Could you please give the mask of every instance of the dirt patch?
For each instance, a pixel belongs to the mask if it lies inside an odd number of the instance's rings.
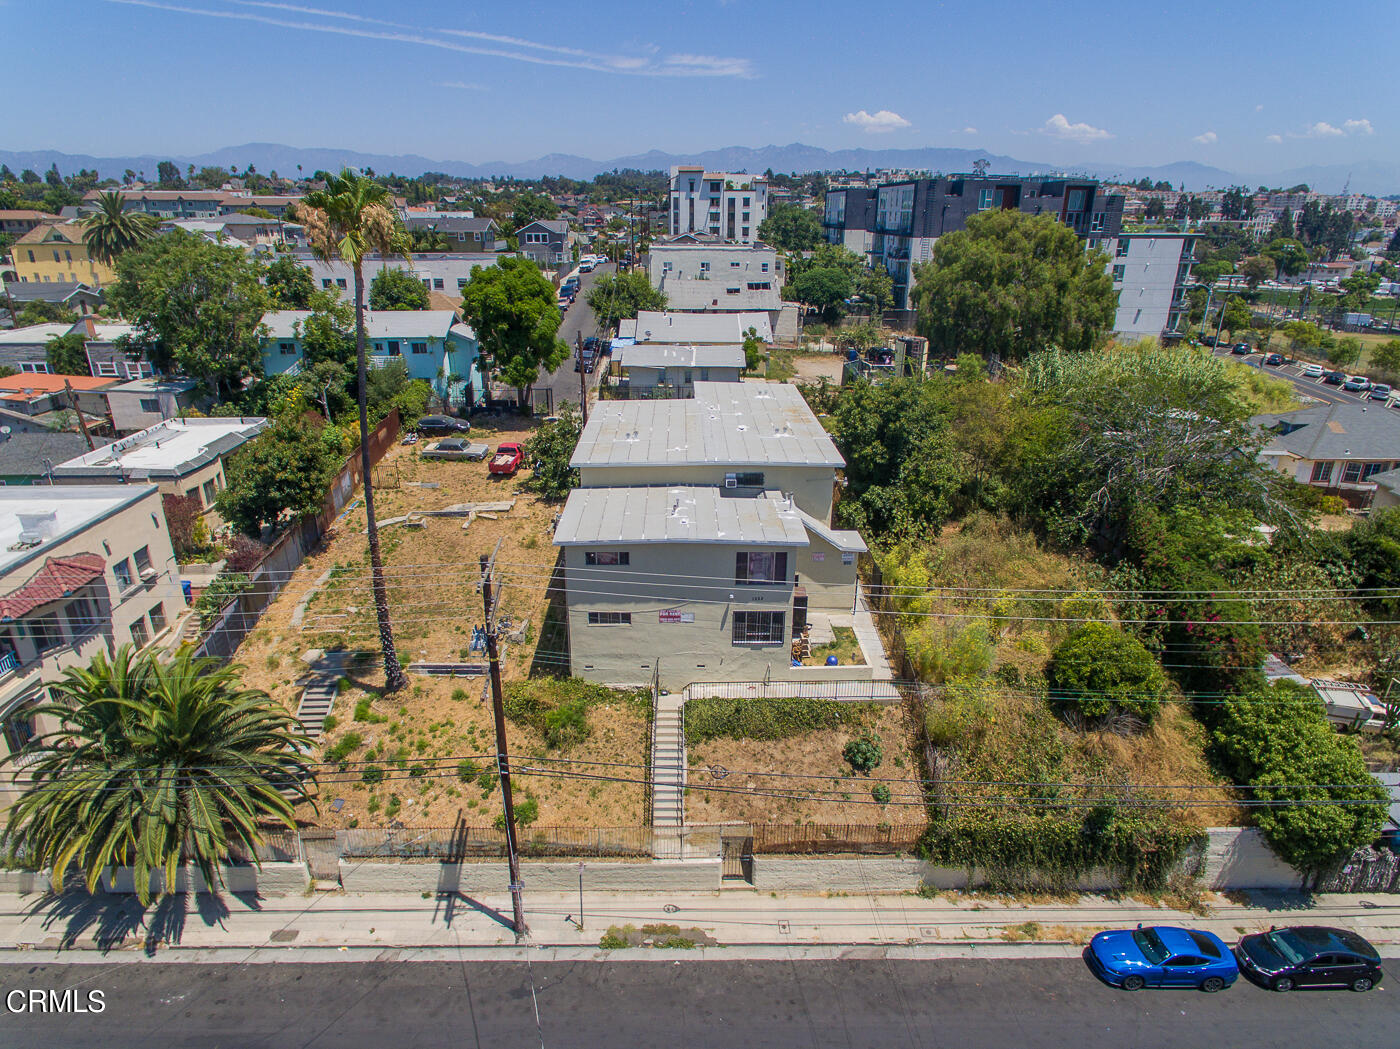
[[[688,750],[689,778],[685,804],[687,822],[824,823],[843,824],[914,823],[924,818],[916,782],[919,775],[900,705],[880,706],[866,727],[880,736],[884,760],[869,776],[854,773],[841,754],[845,744],[861,733],[853,728],[813,731],[779,740],[711,739]],[[871,793],[881,786],[889,792],[889,803],[877,804]]]
[[[838,353],[814,353],[792,354],[791,363],[795,373],[793,381],[800,383],[815,383],[824,378],[833,383],[840,383],[844,364],[844,357]]]
[[[408,689],[381,699],[384,681],[369,579],[363,500],[357,495],[320,548],[305,560],[236,654],[248,686],[264,690],[295,712],[307,666],[300,657],[309,649],[342,647],[363,652],[347,673],[332,711],[333,726],[318,743],[317,759],[338,745],[347,770],[322,775],[320,815],[299,814],[324,826],[378,826],[394,820],[418,826],[449,826],[459,817],[470,826],[489,826],[500,810],[499,789],[491,779],[463,781],[457,767],[464,756],[484,770],[495,744],[485,677],[441,678],[411,674]],[[484,622],[477,560],[497,550],[503,631],[517,635],[503,640],[503,675],[507,682],[526,680],[532,670],[567,673],[567,639],[547,612],[548,586],[556,559],[550,527],[561,506],[519,490],[523,478],[491,479],[485,463],[424,460],[417,453],[423,445],[394,447],[376,470],[376,512],[380,521],[458,504],[516,500],[513,509],[488,517],[427,516],[419,527],[380,527],[396,641],[402,662],[484,662],[483,654],[471,651],[473,628]],[[535,798],[540,826],[629,826],[644,822],[646,786],[516,773],[516,801]],[[562,751],[549,751],[537,734],[510,723],[507,738],[517,766],[528,766],[530,754],[645,765],[648,725],[646,710],[620,699],[588,708],[589,738]],[[494,424],[474,425],[471,438],[491,445],[530,437],[530,425],[508,417]],[[301,628],[291,626],[292,611],[327,570],[334,576],[310,599]],[[366,784],[360,772],[368,761],[384,770],[384,780]],[[351,732],[360,738],[354,747],[343,743]]]

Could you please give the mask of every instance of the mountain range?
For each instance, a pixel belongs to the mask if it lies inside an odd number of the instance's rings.
[[[974,161],[986,159],[992,172],[1025,175],[1059,173],[1128,180],[1163,180],[1192,191],[1240,184],[1286,186],[1305,182],[1317,191],[1338,193],[1347,185],[1355,192],[1382,194],[1400,193],[1400,167],[1371,161],[1348,165],[1318,165],[1281,171],[1242,173],[1189,161],[1157,165],[1086,163],[1068,166],[1020,159],[976,149],[931,147],[911,149],[847,149],[832,151],[799,143],[754,148],[735,146],[689,154],[654,151],[601,161],[570,154],[549,154],[523,162],[492,161],[480,163],[435,159],[412,154],[392,155],[333,148],[305,148],[269,143],[251,143],[194,155],[177,154],[101,157],[48,150],[24,151],[0,150],[0,161],[16,172],[29,168],[41,173],[55,164],[64,175],[85,168],[97,170],[101,176],[120,178],[127,169],[154,177],[157,162],[170,159],[182,167],[254,165],[258,171],[290,175],[297,171],[336,170],[344,166],[409,175],[436,172],[470,178],[565,176],[583,180],[614,169],[664,170],[675,164],[704,164],[709,170],[796,173],[827,170],[916,169],[950,172],[972,171]]]

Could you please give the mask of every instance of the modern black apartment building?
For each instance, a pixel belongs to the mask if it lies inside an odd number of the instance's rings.
[[[912,265],[931,259],[933,243],[944,233],[964,229],[968,216],[996,208],[1016,210],[1029,214],[1051,214],[1077,232],[1090,248],[1117,237],[1122,225],[1124,196],[1106,191],[1096,180],[1082,179],[979,175],[953,175],[893,181],[873,187],[834,189],[827,193],[823,221],[826,239],[867,257],[871,267],[884,268],[894,280],[894,308],[907,309]]]

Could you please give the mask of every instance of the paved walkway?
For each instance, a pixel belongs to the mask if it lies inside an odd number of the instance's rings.
[[[1026,903],[990,896],[776,896],[745,889],[706,893],[628,894],[584,893],[582,930],[579,926],[579,895],[532,893],[526,880],[525,903],[531,945],[592,949],[609,926],[665,924],[701,929],[721,945],[788,948],[929,946],[962,949],[976,944],[1074,948],[1099,928],[1154,924],[1185,924],[1213,931],[1230,943],[1244,933],[1278,924],[1329,924],[1354,928],[1393,956],[1400,955],[1400,897],[1385,894],[1327,895],[1308,898],[1285,894],[1252,894],[1242,904],[1214,896],[1203,916],[1135,900],[1083,895],[1074,901]],[[255,899],[173,896],[143,914],[135,898],[126,896],[0,897],[0,948],[25,951],[118,950],[137,955],[171,947],[207,950],[275,948],[311,950],[477,948],[514,947],[508,892],[473,898],[460,895],[373,894]]]

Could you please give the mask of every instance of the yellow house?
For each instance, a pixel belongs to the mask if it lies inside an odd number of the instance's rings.
[[[71,222],[39,226],[20,237],[12,246],[14,269],[20,282],[51,283],[83,283],[96,287],[112,283],[117,278],[113,268],[102,262],[90,258],[83,236],[83,228],[79,223]]]

